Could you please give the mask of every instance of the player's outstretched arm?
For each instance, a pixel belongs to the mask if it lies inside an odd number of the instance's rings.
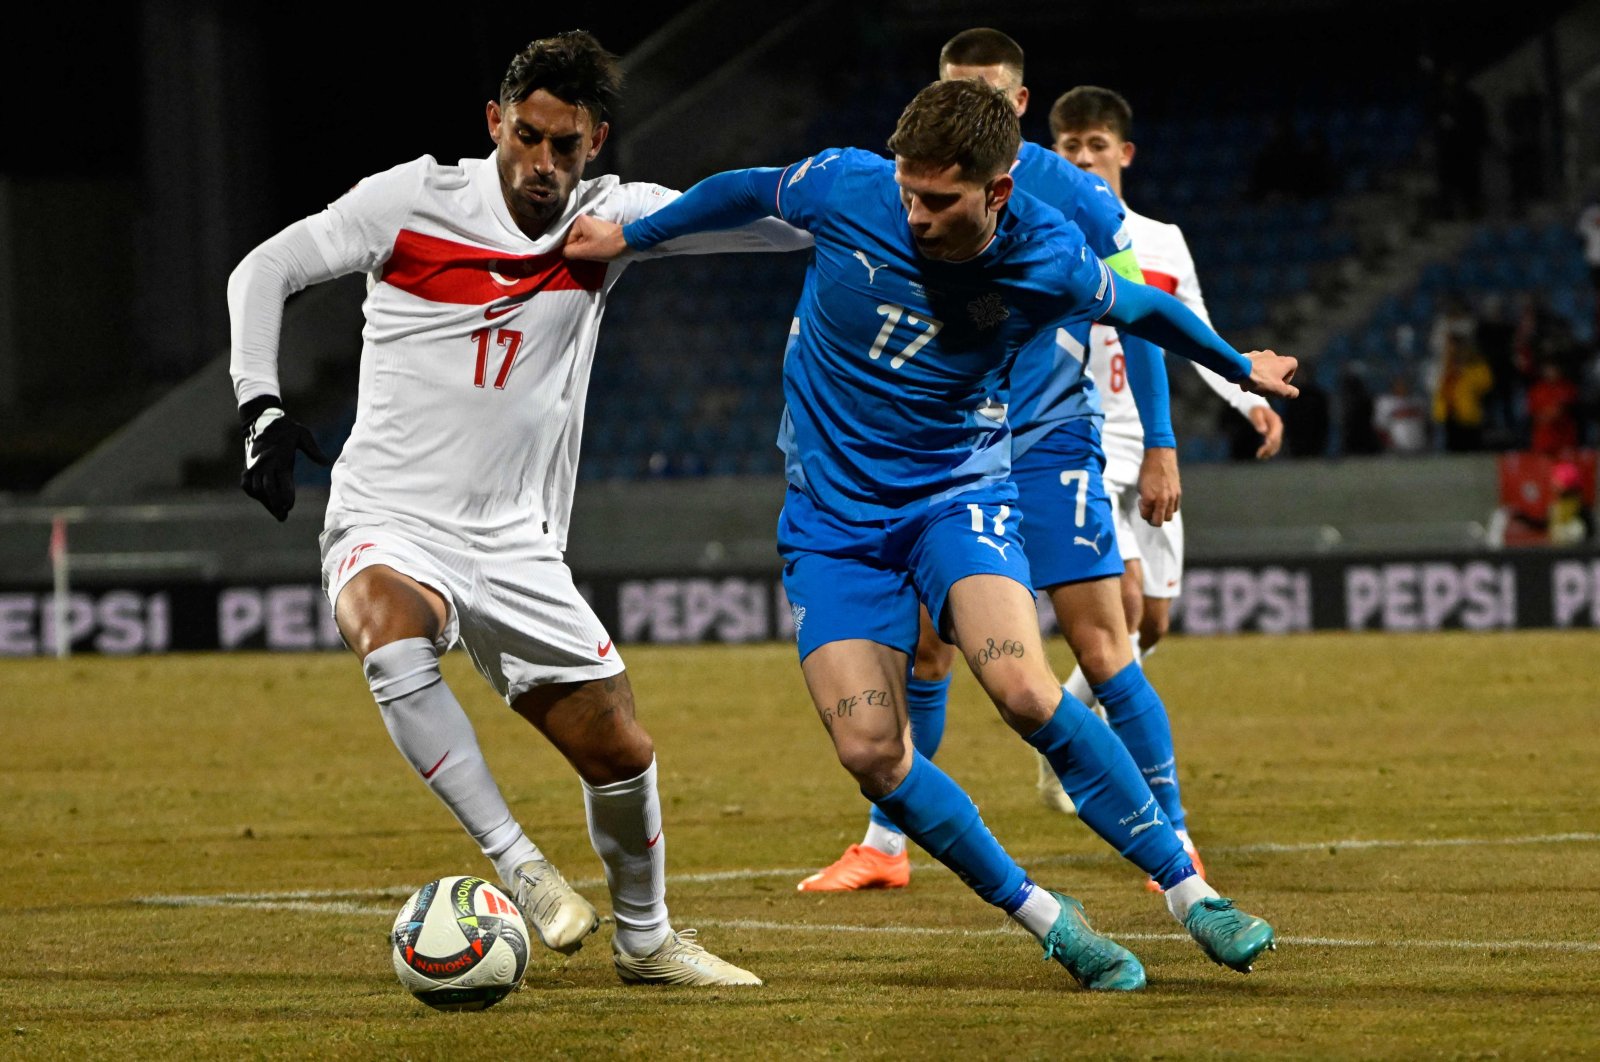
[[[1145,450],[1138,479],[1139,507],[1142,518],[1157,528],[1175,515],[1181,503],[1181,483],[1176,455],[1176,442],[1170,415],[1170,390],[1163,351],[1148,341],[1131,334],[1121,336],[1127,382],[1140,416]]]
[[[1292,398],[1299,394],[1290,381],[1297,367],[1296,359],[1269,351],[1258,351],[1243,355],[1237,352],[1176,298],[1152,287],[1115,280],[1115,301],[1101,319],[1215,371],[1246,390]]]
[[[567,257],[609,261],[629,251],[645,251],[671,240],[702,232],[737,228],[777,214],[777,189],[783,170],[769,168],[724,171],[699,182],[672,203],[621,228],[618,234],[586,224],[581,235],[575,223],[573,232],[578,238],[577,243],[570,235],[564,251]]]
[[[563,255],[569,259],[610,262],[627,253],[629,249],[622,235],[622,225],[588,215],[580,215],[574,219],[563,244]]]

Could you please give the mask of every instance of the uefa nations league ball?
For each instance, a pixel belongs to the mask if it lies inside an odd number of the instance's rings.
[[[522,984],[529,958],[528,932],[520,912],[498,887],[479,877],[450,875],[423,886],[406,901],[394,923],[391,937],[393,966],[402,984],[421,1001],[440,1010],[480,1010],[493,1005]]]

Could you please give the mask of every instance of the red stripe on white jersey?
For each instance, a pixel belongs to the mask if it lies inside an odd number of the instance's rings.
[[[1178,279],[1171,275],[1146,269],[1142,269],[1145,283],[1169,294],[1175,294],[1178,286]]]
[[[525,298],[539,291],[581,290],[594,293],[603,287],[607,263],[567,260],[558,252],[527,256],[516,256],[403,229],[398,233],[392,254],[383,266],[381,280],[429,302],[474,305],[482,305],[509,298]]]

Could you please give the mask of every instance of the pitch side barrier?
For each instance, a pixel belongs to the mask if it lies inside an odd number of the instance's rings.
[[[1316,557],[1267,563],[1195,564],[1188,570],[1173,618],[1173,629],[1191,635],[1348,630],[1414,631],[1600,627],[1600,553],[1530,549],[1477,554]],[[61,641],[72,652],[119,654],[200,651],[337,649],[342,645],[318,585],[307,583],[239,584],[201,579],[129,586],[107,579],[79,583],[61,600],[48,585],[0,585],[0,657],[55,654]],[[738,643],[793,638],[794,616],[775,572],[740,575],[579,579],[580,586],[613,636],[622,644]],[[1054,628],[1051,611],[1041,603],[1041,627]],[[57,642],[58,621],[67,636]]]

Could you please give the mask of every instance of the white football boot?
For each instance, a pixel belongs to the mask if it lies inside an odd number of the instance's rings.
[[[613,957],[616,970],[623,983],[634,984],[710,985],[733,986],[763,984],[759,977],[716,956],[697,943],[695,928],[670,933],[665,942],[652,954],[640,957],[630,956],[620,950],[613,940]]]
[[[545,947],[569,956],[581,948],[585,938],[598,929],[599,919],[594,906],[568,884],[559,871],[547,860],[534,860],[518,865],[508,886],[526,924],[534,930]]]
[[[1076,815],[1076,807],[1072,799],[1064,790],[1057,775],[1046,757],[1036,751],[1038,766],[1037,790],[1041,801],[1047,808],[1068,815]]]

